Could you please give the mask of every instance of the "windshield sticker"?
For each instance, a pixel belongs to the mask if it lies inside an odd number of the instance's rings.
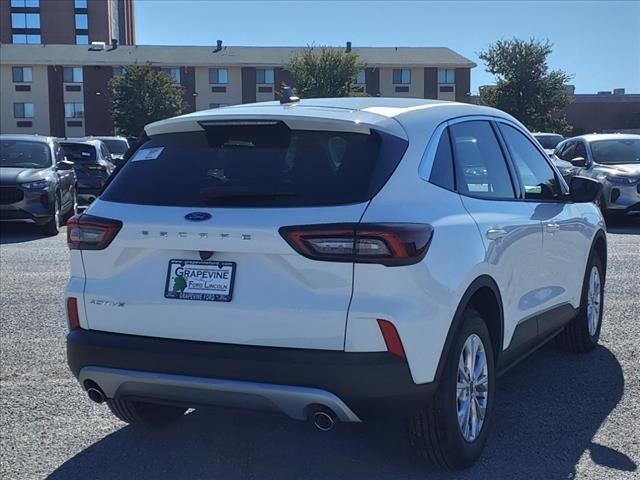
[[[158,158],[161,154],[165,147],[155,147],[153,148],[147,148],[138,150],[135,154],[131,160],[132,162],[148,160],[154,160]]]

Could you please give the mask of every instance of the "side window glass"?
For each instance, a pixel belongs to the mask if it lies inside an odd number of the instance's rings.
[[[572,159],[573,152],[575,148],[575,142],[568,142],[563,149],[561,159],[568,161]]]
[[[575,149],[570,159],[569,160],[580,157],[587,159],[587,154],[585,146],[583,142],[579,141],[576,145]]]
[[[504,136],[506,143],[516,168],[524,187],[525,199],[540,200],[550,200],[557,199],[561,194],[561,189],[557,179],[555,173],[544,157],[537,149],[531,141],[522,133],[513,127],[501,123],[500,128]]]
[[[460,193],[475,196],[498,199],[513,199],[515,195],[508,168],[492,127],[487,121],[470,121],[449,126],[455,159],[457,186]]]
[[[429,181],[434,184],[449,190],[454,190],[454,178],[453,159],[448,129],[445,129],[441,135],[436,153],[434,159]]]

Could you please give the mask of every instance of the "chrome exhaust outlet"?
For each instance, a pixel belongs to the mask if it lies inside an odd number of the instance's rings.
[[[85,382],[85,386],[87,394],[90,400],[98,404],[102,403],[106,400],[106,396],[99,386],[94,382],[89,380]]]
[[[326,407],[320,406],[315,407],[317,408],[313,408],[310,417],[314,425],[318,430],[323,431],[328,431],[332,429],[337,421],[337,418],[334,412],[330,409]]]

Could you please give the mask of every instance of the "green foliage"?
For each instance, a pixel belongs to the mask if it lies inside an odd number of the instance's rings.
[[[552,51],[552,44],[548,41],[541,42],[534,39],[527,41],[514,38],[510,40],[500,40],[490,46],[479,54],[480,59],[484,61],[488,71],[496,76],[496,86],[480,89],[480,104],[491,106],[510,113],[533,131],[546,131],[567,134],[571,129],[565,118],[559,115],[559,111],[570,103],[571,98],[565,86],[572,76],[560,70],[548,71],[547,58]]]
[[[146,124],[181,114],[185,111],[187,106],[183,100],[184,90],[182,86],[175,83],[169,75],[158,70],[144,66],[130,66],[125,69],[122,75],[113,77],[109,83],[111,102],[110,110],[116,131],[120,134],[131,136],[139,136]]]
[[[364,68],[356,53],[347,53],[339,49],[327,47],[308,47],[296,55],[292,56],[286,68],[291,72],[297,94],[302,98],[337,97],[342,97],[362,95],[362,93],[354,90],[354,83],[357,73]]]

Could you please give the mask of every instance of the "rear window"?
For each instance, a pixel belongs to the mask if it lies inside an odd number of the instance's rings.
[[[544,149],[553,149],[565,138],[560,135],[533,135],[536,139]]]
[[[123,155],[127,152],[129,146],[126,140],[122,139],[104,139],[103,137],[102,142],[105,143],[109,150],[112,154]]]
[[[368,134],[334,131],[291,130],[282,122],[264,122],[248,125],[207,126],[204,131],[156,135],[142,145],[131,157],[101,196],[102,200],[124,203],[195,207],[218,206],[279,207],[337,205],[366,201],[376,194],[388,179],[399,162],[406,148],[405,140],[379,132]]]
[[[96,161],[96,150],[94,146],[86,144],[74,143],[64,143],[64,142],[60,144],[63,147],[65,155],[69,161],[74,162]]]

